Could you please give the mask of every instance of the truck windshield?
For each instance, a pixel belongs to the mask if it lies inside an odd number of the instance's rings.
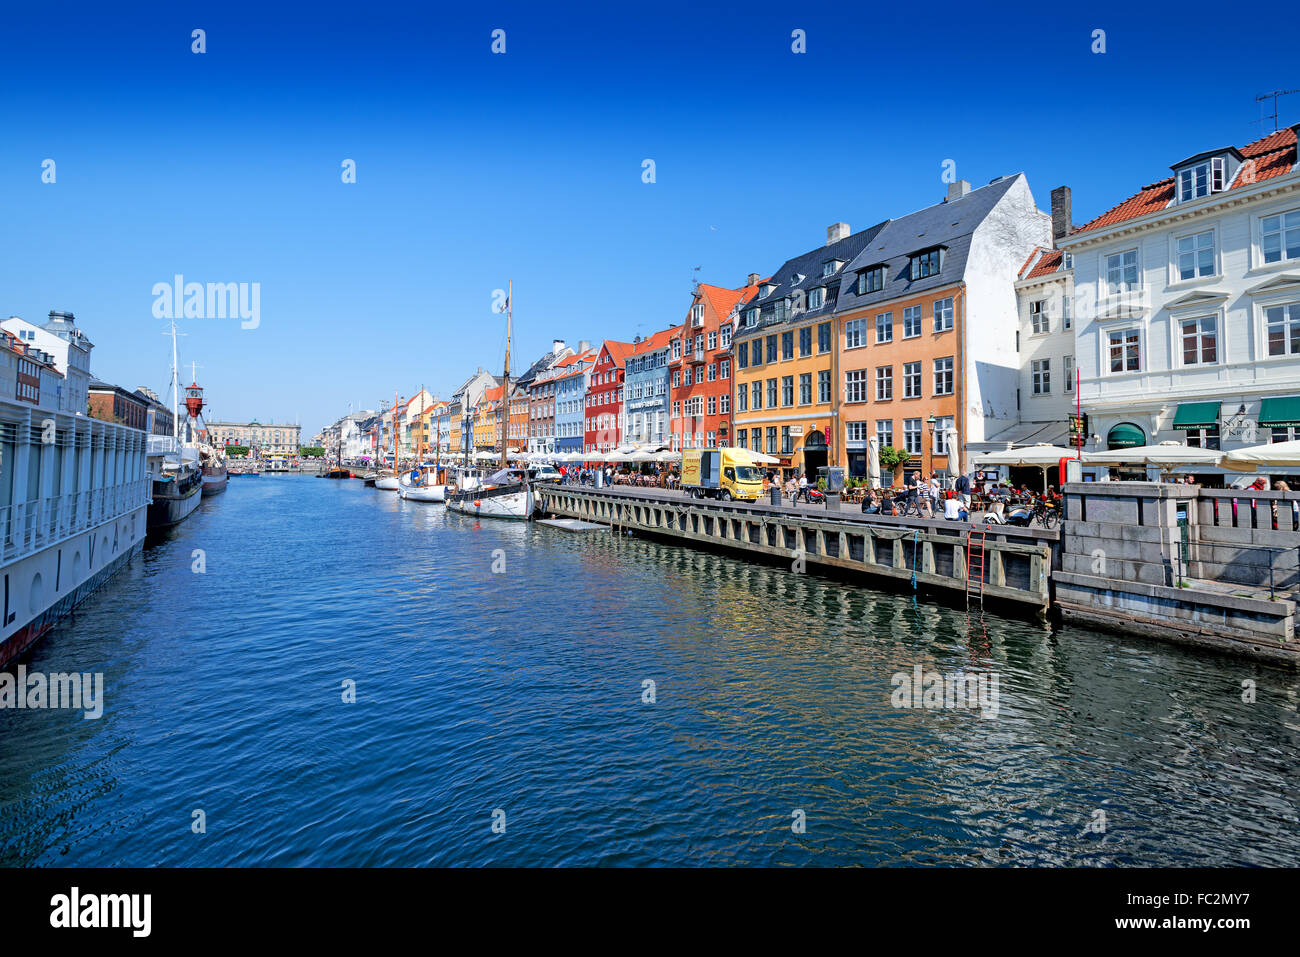
[[[751,466],[738,466],[736,470],[739,481],[746,482],[757,482],[761,481],[761,473],[758,468]]]

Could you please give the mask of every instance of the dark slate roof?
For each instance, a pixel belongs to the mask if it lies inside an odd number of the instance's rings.
[[[556,361],[554,351],[548,351],[528,367],[528,369],[515,380],[521,385],[528,386],[542,372],[550,368]]]
[[[743,312],[753,308],[761,309],[765,305],[787,297],[797,290],[806,293],[811,289],[846,279],[848,264],[886,228],[888,220],[831,244],[822,246],[787,261],[766,282],[776,283],[775,287],[767,296],[757,295],[743,306]],[[837,306],[828,297],[819,309],[802,311],[794,318],[800,321],[831,315]],[[822,277],[822,264],[831,259],[840,260],[845,264],[829,277]],[[740,325],[736,333],[736,339],[757,334],[764,328],[761,324],[751,327]],[[795,278],[801,275],[805,278],[795,283]]]
[[[841,289],[837,310],[843,311],[912,295],[960,281],[964,276],[973,232],[1023,174],[1015,174],[970,192],[962,198],[941,203],[889,222],[880,235],[845,269],[846,279]],[[910,279],[910,262],[913,254],[938,246],[945,247],[940,273],[914,281]],[[856,294],[857,273],[881,264],[888,266],[884,289],[862,296]]]

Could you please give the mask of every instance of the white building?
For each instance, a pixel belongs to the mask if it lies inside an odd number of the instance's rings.
[[[0,327],[28,345],[53,356],[55,367],[64,377],[56,407],[61,411],[84,415],[88,413],[89,385],[91,380],[90,365],[90,354],[94,344],[75,326],[75,316],[71,313],[51,311],[47,322],[42,327],[15,316],[0,323]]]
[[[1197,154],[1172,165],[1173,174],[1144,188],[1058,243],[1074,260],[1076,345],[1090,450],[1172,441],[1223,449],[1300,437],[1300,172],[1297,168],[1297,127],[1280,130],[1240,149],[1229,146]]]

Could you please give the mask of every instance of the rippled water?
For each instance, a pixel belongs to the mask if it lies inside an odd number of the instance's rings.
[[[71,711],[0,711],[0,859],[9,864],[141,865],[1040,864],[1296,864],[1300,859],[1296,778],[1300,759],[1299,683],[1294,673],[1152,643],[977,614],[652,541],[466,518],[348,482],[267,476],[239,479],[47,636],[26,662],[29,670],[105,672],[105,715],[95,722]],[[999,715],[891,707],[891,676],[919,665],[942,672],[991,670],[999,675]],[[1242,703],[1243,680],[1256,681],[1258,701]],[[343,682],[356,681],[356,704],[343,703]],[[644,680],[655,681],[656,703],[642,703]],[[194,810],[206,815],[206,834],[192,833]],[[206,573],[194,573],[194,549],[205,551]],[[792,833],[794,811],[805,812],[806,832]],[[504,811],[505,833],[491,831],[495,810]],[[1104,834],[1089,828],[1105,812]]]

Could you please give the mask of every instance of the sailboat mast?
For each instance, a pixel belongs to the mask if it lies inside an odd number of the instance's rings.
[[[175,322],[173,318],[171,325],[171,332],[173,344],[173,362],[172,366],[173,380],[173,411],[174,435],[179,444],[181,437],[179,415],[179,407],[178,398],[179,392],[177,335]]]
[[[506,302],[507,320],[506,346],[504,364],[504,378],[502,392],[501,469],[508,468],[507,452],[508,442],[510,375],[510,358],[512,327],[512,317],[513,279],[508,282],[508,293]]]

